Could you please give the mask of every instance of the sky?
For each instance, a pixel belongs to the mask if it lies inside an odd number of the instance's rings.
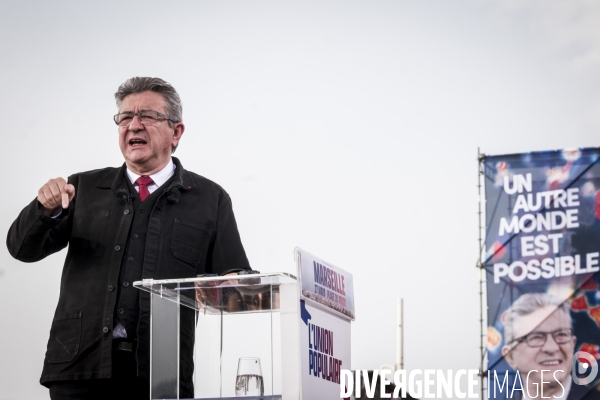
[[[38,189],[50,178],[123,163],[112,118],[116,111],[113,95],[120,83],[133,76],[159,76],[174,85],[182,96],[186,130],[176,154],[186,168],[219,183],[230,194],[242,240],[252,267],[263,272],[295,272],[293,249],[298,246],[354,275],[356,314],[352,327],[352,369],[373,369],[396,362],[396,299],[404,298],[405,369],[478,369],[479,356],[478,191],[478,151],[489,155],[577,147],[595,147],[600,119],[600,4],[590,0],[477,1],[473,0],[277,1],[255,0],[55,2],[2,0],[0,18],[0,107],[3,127],[0,166],[6,191],[1,201],[0,230],[5,233],[22,208],[36,197]],[[0,252],[0,399],[47,399],[47,390],[38,384],[52,317],[57,303],[64,250],[32,265],[13,260],[4,247]]]

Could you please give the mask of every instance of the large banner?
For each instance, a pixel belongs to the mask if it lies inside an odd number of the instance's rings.
[[[594,391],[598,381],[592,369],[600,356],[600,149],[571,149],[566,150],[484,157],[486,234],[485,247],[485,264],[487,287],[487,306],[488,392],[489,398],[520,398],[523,394],[530,398],[559,397],[563,394],[572,398],[599,398]]]

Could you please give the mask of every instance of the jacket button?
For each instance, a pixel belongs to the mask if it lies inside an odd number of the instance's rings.
[[[114,289],[113,285],[108,285],[108,291],[111,292],[114,290]]]
[[[134,258],[133,257],[129,257],[128,260],[129,262],[133,262],[134,260]]]
[[[121,284],[125,287],[127,287],[131,284],[127,281],[125,281]]]
[[[125,210],[124,213],[125,215],[129,214],[130,211],[129,210]]]
[[[118,311],[118,313],[122,315],[123,313],[124,315],[124,309],[123,308],[119,308]]]
[[[115,251],[120,251],[121,247],[117,245],[117,246],[114,247]]]
[[[136,239],[140,237],[136,234],[132,234],[134,235],[132,236],[135,240]]]
[[[103,333],[105,333],[105,334],[109,332],[109,328],[107,327],[103,327]]]

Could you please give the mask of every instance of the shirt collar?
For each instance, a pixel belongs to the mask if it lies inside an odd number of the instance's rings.
[[[173,176],[176,167],[173,162],[171,157],[168,164],[162,169],[154,174],[150,175],[149,176],[158,187],[162,186],[167,180]],[[128,177],[132,184],[135,184],[136,180],[141,176],[133,172],[128,168],[126,170]]]

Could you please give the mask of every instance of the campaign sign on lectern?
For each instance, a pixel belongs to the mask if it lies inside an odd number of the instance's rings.
[[[230,399],[243,398],[251,400],[326,400],[339,398],[339,377],[341,368],[350,369],[350,310],[343,312],[301,294],[301,285],[295,276],[285,273],[267,273],[220,277],[201,277],[182,279],[160,280],[145,279],[134,283],[135,287],[150,293],[151,305],[150,342],[151,368],[150,373],[151,399]],[[318,276],[318,281],[339,292],[340,286]],[[308,254],[297,249],[297,260],[310,258]],[[347,290],[348,275],[345,275],[346,296],[354,297]],[[298,273],[303,274],[299,265]]]
[[[352,274],[345,271],[297,247],[296,257],[299,279],[301,283],[300,298],[300,330],[302,399],[339,399],[340,387],[340,369],[351,370],[351,322],[355,316]]]

